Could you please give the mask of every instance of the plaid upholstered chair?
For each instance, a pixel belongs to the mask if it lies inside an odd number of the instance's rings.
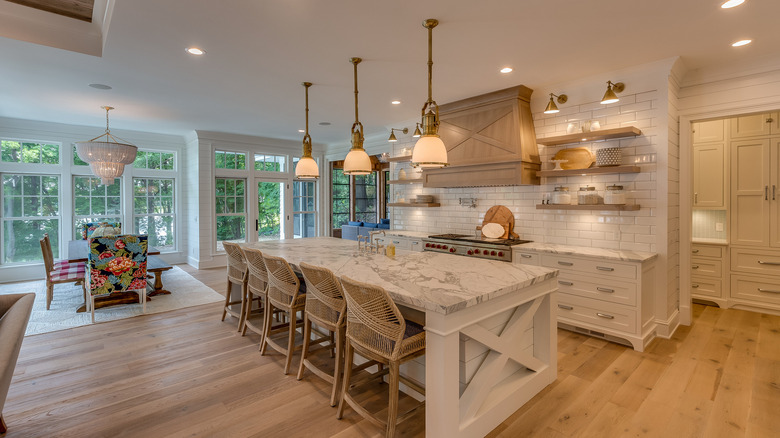
[[[88,239],[89,250],[86,276],[89,282],[89,295],[87,305],[91,312],[92,323],[95,321],[95,298],[117,292],[136,291],[143,306],[144,314],[146,310],[146,303],[148,235],[120,235],[111,237],[100,237]]]
[[[121,222],[96,222],[92,223],[87,223],[82,225],[81,236],[82,240],[86,240],[91,237],[94,232],[100,228],[110,229],[110,234],[117,235],[121,234]]]
[[[47,232],[40,241],[46,275],[46,309],[49,310],[53,295],[54,285],[68,283],[81,284],[84,292],[84,296],[86,301],[85,274],[85,267],[84,263],[71,263],[66,260],[54,261],[53,254],[49,237]]]

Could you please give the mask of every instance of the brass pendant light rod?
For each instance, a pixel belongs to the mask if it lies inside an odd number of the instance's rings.
[[[357,66],[363,60],[358,57],[354,57],[349,60],[353,64],[354,70],[354,85],[355,107],[355,121],[352,126],[352,149],[362,149],[364,137],[363,134],[363,124],[359,121],[358,98],[358,73]]]
[[[312,151],[311,138],[309,134],[309,105],[308,92],[309,88],[313,84],[309,82],[303,82],[302,84],[305,88],[305,134],[303,140],[303,157],[312,157]]]
[[[312,156],[312,148],[311,137],[309,134],[309,103],[308,94],[309,88],[313,84],[309,82],[303,82],[302,84],[305,88],[305,134],[303,138],[303,153],[301,157],[298,161],[295,168],[295,178],[306,180],[319,179],[319,168]]]
[[[432,96],[432,69],[433,65],[432,54],[432,30],[440,23],[435,19],[428,19],[423,22],[423,26],[428,30],[428,60],[427,64],[428,68],[428,98],[421,111],[423,131],[423,135],[437,135],[439,124],[439,108]],[[433,112],[435,108],[435,113]]]

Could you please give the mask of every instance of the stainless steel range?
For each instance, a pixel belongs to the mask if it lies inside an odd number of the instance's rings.
[[[512,253],[511,246],[531,242],[530,240],[512,239],[500,239],[478,238],[472,236],[460,234],[444,234],[440,235],[432,235],[423,239],[423,250],[475,257],[493,260],[512,261]]]

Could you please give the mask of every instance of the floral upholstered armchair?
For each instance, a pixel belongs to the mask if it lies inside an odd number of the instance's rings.
[[[96,222],[90,223],[83,224],[81,232],[82,240],[86,240],[95,235],[95,237],[102,236],[112,236],[121,234],[121,222]]]
[[[108,295],[114,292],[135,291],[139,293],[139,299],[142,303],[144,313],[146,309],[147,264],[148,240],[148,235],[121,235],[120,236],[88,238],[89,252],[86,275],[89,282],[89,297],[87,304],[91,311],[92,320],[94,324],[95,297]]]

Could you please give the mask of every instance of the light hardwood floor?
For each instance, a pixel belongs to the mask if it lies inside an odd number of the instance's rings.
[[[69,436],[88,437],[163,437],[196,436],[233,437],[354,437],[381,436],[380,431],[347,408],[343,421],[335,420],[336,409],[328,406],[329,386],[308,373],[302,382],[282,374],[283,356],[271,351],[263,358],[257,351],[258,336],[238,337],[235,318],[220,322],[220,305],[212,304],[25,338],[4,413],[9,430],[4,438]],[[655,340],[645,353],[567,331],[558,330],[558,379],[492,432],[489,437],[619,437],[640,436],[667,437],[776,437],[780,427],[780,317],[694,305],[694,325],[680,328],[671,340]],[[196,270],[180,264],[182,268],[219,292],[225,291],[225,269]],[[399,430],[399,436],[423,436],[422,416]],[[366,393],[366,399],[380,409],[384,397],[381,384]]]

